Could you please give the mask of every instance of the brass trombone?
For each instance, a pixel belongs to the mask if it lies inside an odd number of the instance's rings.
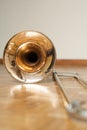
[[[4,50],[4,54],[3,57],[5,66],[7,70],[14,78],[23,83],[33,83],[38,82],[42,80],[47,77],[50,73],[52,74],[55,80],[58,84],[58,89],[59,89],[64,102],[64,105],[68,113],[72,116],[80,119],[87,120],[87,110],[83,109],[82,106],[85,102],[75,101],[70,102],[64,92],[62,83],[60,79],[62,77],[72,77],[77,79],[80,83],[85,84],[85,88],[87,85],[87,83],[81,78],[80,78],[78,74],[72,73],[59,73],[55,71],[54,70],[54,66],[56,58],[56,53],[55,48],[52,42],[48,37],[41,33],[36,31],[23,31],[13,36],[8,42]]]

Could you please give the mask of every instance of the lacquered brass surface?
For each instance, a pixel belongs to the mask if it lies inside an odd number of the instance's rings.
[[[52,70],[53,66],[55,62],[56,57],[56,53],[53,45],[50,39],[43,34],[39,32],[33,31],[23,31],[13,36],[8,42],[5,48],[4,53],[4,63],[8,71],[13,77],[22,82],[29,83],[37,82],[41,80],[47,76]]]

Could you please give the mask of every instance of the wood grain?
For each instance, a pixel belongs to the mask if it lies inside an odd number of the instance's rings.
[[[57,58],[56,63],[58,65],[76,65],[74,66],[78,65],[76,66],[82,65],[80,66],[84,65],[87,65],[87,60],[85,59],[86,60],[82,59],[60,59],[58,60]]]
[[[0,65],[0,130],[48,130],[87,130],[87,122],[83,122],[70,117],[64,108],[63,103],[63,101],[59,92],[57,84],[56,84],[51,75],[46,79],[40,83],[34,84],[22,84],[11,77],[6,70],[3,65]],[[87,91],[82,88],[80,84],[75,81],[77,80],[73,79],[63,79],[62,82],[64,86],[65,92],[70,101],[77,99],[79,100],[83,100],[83,99],[87,101]],[[59,72],[78,72],[81,76],[83,78],[87,81],[87,66],[63,65],[57,65],[55,69]]]
[[[0,64],[4,63],[3,62],[3,59],[0,59]]]

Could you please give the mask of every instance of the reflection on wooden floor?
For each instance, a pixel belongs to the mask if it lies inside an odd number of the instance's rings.
[[[70,117],[69,116],[64,108],[62,99],[60,94],[58,90],[58,87],[52,77],[53,76],[50,76],[46,79],[40,83],[36,84],[23,84],[17,81],[10,76],[3,66],[4,65],[0,65],[0,130],[48,130],[86,130],[87,128],[87,123],[82,122],[78,120],[76,120]],[[76,99],[83,100],[81,99],[87,100],[87,90],[85,90],[77,83],[75,79],[65,79],[67,80],[62,80],[66,94],[70,100]],[[69,65],[71,66],[65,65],[57,65],[56,68],[58,72],[79,72],[79,73],[83,79],[87,80],[87,66],[75,66]]]

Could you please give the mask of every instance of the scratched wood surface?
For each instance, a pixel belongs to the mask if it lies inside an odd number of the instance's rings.
[[[46,79],[40,83],[36,84],[23,84],[17,81],[10,76],[6,70],[3,65],[0,65],[0,130],[87,130],[87,122],[82,121],[74,119],[75,118],[70,117],[64,108],[62,99],[58,89],[58,87],[54,80],[53,80],[52,76],[50,76]],[[63,82],[65,92],[70,101],[77,99],[80,100],[85,100],[87,103],[87,90],[81,87],[81,85],[74,79],[62,79],[62,84]],[[56,65],[55,67],[58,72],[78,72],[83,79],[87,80],[87,66],[82,65],[78,66],[74,65],[75,66],[69,65]]]

